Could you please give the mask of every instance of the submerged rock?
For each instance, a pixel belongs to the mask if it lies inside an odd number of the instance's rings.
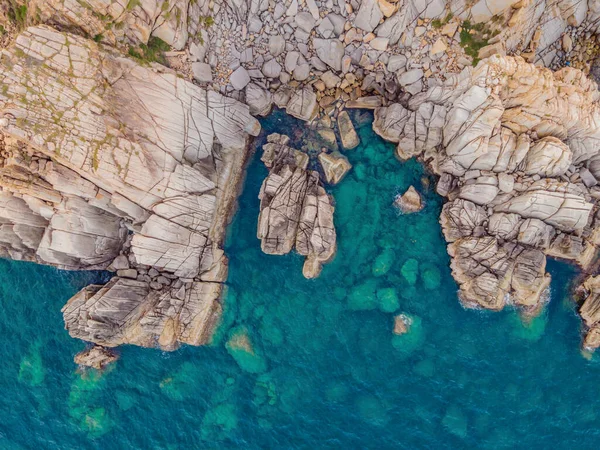
[[[522,316],[518,314],[511,314],[510,321],[514,331],[513,334],[521,339],[532,341],[537,341],[542,338],[548,321],[547,313],[543,313],[533,317]]]
[[[421,273],[420,275],[423,282],[424,287],[429,290],[434,290],[438,288],[441,283],[441,274],[439,269],[435,265],[431,264],[426,264],[421,266]]]
[[[373,275],[378,277],[386,274],[390,270],[392,265],[395,260],[395,251],[392,249],[386,249],[379,255],[378,255],[372,267],[372,271]]]
[[[443,426],[451,433],[463,439],[467,437],[468,427],[468,420],[466,416],[462,410],[456,406],[454,404],[448,408],[442,420]]]
[[[362,419],[373,425],[380,426],[385,426],[389,421],[389,417],[387,414],[387,409],[384,403],[374,395],[362,394],[356,398],[355,403],[356,408]]]
[[[377,290],[377,296],[379,303],[379,309],[383,312],[388,313],[392,313],[396,311],[400,306],[400,301],[397,293],[394,288],[385,288]],[[396,325],[394,328],[394,332],[396,332]]]
[[[75,377],[68,399],[68,412],[75,425],[82,431],[86,432],[90,439],[96,439],[110,432],[115,425],[111,417],[103,407],[98,405],[100,393],[105,384],[105,379],[99,371],[86,371]]]
[[[353,311],[372,310],[376,308],[378,304],[377,291],[377,279],[369,279],[352,289],[348,296],[348,308]]]
[[[411,258],[406,261],[403,265],[401,269],[401,273],[404,278],[409,285],[414,286],[416,283],[419,271],[419,264],[417,260]]]
[[[238,414],[237,407],[231,403],[221,403],[208,410],[202,421],[201,432],[201,436],[203,440],[212,442],[217,441],[221,441],[227,438],[238,426]]]
[[[36,343],[31,346],[29,353],[22,358],[19,367],[18,378],[20,382],[25,383],[32,387],[40,386],[44,381],[46,371],[44,367],[39,343]]]
[[[230,333],[229,338],[225,345],[228,352],[243,370],[250,373],[261,373],[267,371],[267,364],[266,360],[260,351],[254,347],[250,340],[247,327],[240,326],[233,329]]]
[[[421,318],[412,315],[402,314],[394,318],[394,333],[392,339],[392,345],[398,353],[399,357],[404,359],[409,357],[424,344],[424,331]]]

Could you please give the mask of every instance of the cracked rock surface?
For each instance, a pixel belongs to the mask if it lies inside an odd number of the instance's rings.
[[[105,286],[90,286],[79,293],[64,307],[66,325],[73,336],[108,347],[129,343],[173,349],[181,342],[197,345],[208,341],[220,311],[219,294],[227,274],[227,260],[222,249],[223,235],[242,175],[248,138],[261,128],[251,115],[267,115],[274,105],[317,128],[328,150],[318,156],[327,183],[337,184],[352,166],[337,151],[336,124],[343,149],[356,148],[359,138],[344,107],[375,109],[374,130],[396,144],[399,158],[421,157],[440,177],[436,190],[448,199],[440,219],[453,259],[453,271],[465,303],[497,310],[512,302],[531,315],[538,311],[550,277],[545,272],[545,256],[568,259],[590,269],[600,238],[597,223],[600,171],[597,86],[579,71],[565,68],[553,73],[538,66],[561,67],[572,53],[593,53],[585,41],[600,28],[599,1],[543,0],[501,2],[438,0],[338,0],[334,1],[200,0],[0,0],[0,49],[0,256],[48,264],[67,269],[114,269],[118,275]],[[258,232],[264,251],[279,254],[295,250],[307,257],[303,273],[313,278],[336,251],[333,207],[316,172],[308,170],[308,155],[290,148],[280,135],[265,145],[263,159],[270,171],[261,191],[261,213]],[[149,61],[153,37],[171,47],[160,58],[174,70]],[[8,23],[10,6],[27,4],[23,23]],[[470,33],[480,52],[468,51],[462,32]],[[421,206],[411,191],[405,204],[415,211]]]
[[[306,257],[302,274],[307,278],[314,278],[320,274],[322,265],[333,258],[336,248],[336,235],[333,219],[334,208],[330,198],[321,184],[318,172],[307,170],[309,156],[288,146],[289,137],[275,133],[268,136],[268,143],[263,146],[263,161],[269,169],[269,174],[262,184],[259,195],[261,201],[257,235],[261,242],[261,248],[265,253],[278,255],[287,254],[295,248],[298,253]]]
[[[162,66],[143,66],[87,39],[42,26],[26,29],[0,56],[0,80],[4,87],[0,97],[0,206],[0,251],[3,256],[49,264],[68,269],[116,269],[119,275],[103,286],[88,286],[70,299],[63,309],[66,327],[72,336],[107,347],[128,344],[174,349],[181,343],[199,345],[208,342],[219,316],[222,282],[226,279],[227,261],[222,248],[225,229],[237,192],[247,154],[248,136],[258,134],[260,126],[244,104],[190,84]]]
[[[37,11],[39,19],[45,23],[55,23],[68,27],[77,27],[91,37],[101,36],[103,41],[112,45],[123,42],[136,44],[141,43],[146,44],[151,36],[156,36],[180,51],[186,44],[189,34],[186,25],[190,0],[171,0],[167,2],[160,0],[148,0],[140,1],[118,0],[109,1],[101,0],[88,0],[84,1],[70,0],[30,0],[28,8]]]
[[[499,310],[509,303],[521,307],[526,314],[537,314],[551,278],[545,271],[546,255],[574,261],[586,269],[590,267],[599,243],[597,213],[600,194],[595,182],[600,175],[594,163],[600,154],[599,97],[597,86],[578,70],[565,68],[555,72],[529,64],[523,58],[494,55],[483,61],[475,68],[467,68],[437,87],[412,97],[407,105],[395,104],[377,109],[373,126],[376,132],[386,139],[398,144],[397,155],[402,159],[419,155],[440,177],[436,191],[450,200],[443,207],[440,220],[452,260],[452,273],[460,287],[460,298],[467,305]],[[596,322],[591,318],[588,327]]]

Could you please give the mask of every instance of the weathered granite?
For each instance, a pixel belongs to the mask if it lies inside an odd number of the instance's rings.
[[[249,115],[267,115],[273,104],[304,121],[338,125],[343,148],[354,148],[359,140],[343,107],[375,109],[374,130],[397,145],[399,158],[422,157],[440,178],[436,191],[448,198],[440,219],[453,257],[453,270],[465,302],[498,309],[508,299],[532,313],[538,309],[547,280],[544,255],[574,260],[586,268],[592,267],[600,240],[596,203],[600,173],[597,86],[578,71],[566,69],[553,73],[530,64],[548,65],[582,46],[572,38],[599,31],[600,11],[596,1],[553,0],[462,3],[452,0],[297,2],[178,0],[111,1],[30,0],[26,23],[49,23],[72,34],[41,26],[19,33],[26,24],[8,23],[1,39],[0,84],[0,255],[68,268],[111,268],[123,283],[141,283],[145,286],[136,298],[118,304],[119,285],[91,294],[84,290],[69,302],[69,332],[101,344],[137,343],[171,349],[179,342],[205,343],[220,308],[214,298],[226,276],[226,258],[220,244],[241,176],[248,135],[257,135],[259,126]],[[261,193],[263,246],[276,251],[294,247],[308,256],[304,275],[317,276],[321,265],[336,250],[331,204],[315,173],[307,170],[308,156],[279,141],[265,145],[263,160],[271,170]],[[489,45],[478,51],[483,61],[474,69],[457,32],[467,21],[482,24]],[[140,65],[123,54],[145,48],[153,35],[177,50],[161,55],[177,73],[156,64]],[[323,152],[319,158],[328,182],[339,182],[350,166],[340,154]],[[109,307],[100,311],[80,296],[91,299],[101,291]],[[497,257],[477,260],[488,248],[497,249]],[[120,320],[127,311],[137,317],[138,325]],[[293,214],[281,221],[276,217],[284,205]],[[122,51],[111,50],[80,36],[90,37]],[[6,8],[0,8],[0,23],[7,22]],[[95,330],[97,317],[109,326]],[[518,51],[524,59],[504,55]],[[193,78],[207,89],[190,83]]]
[[[323,169],[327,183],[332,184],[338,184],[351,169],[352,166],[346,157],[338,152],[328,153],[323,152],[319,154],[318,159]]]
[[[261,242],[261,248],[265,253],[280,255],[289,253],[294,247],[299,254],[307,257],[302,271],[306,278],[314,278],[320,274],[322,265],[333,258],[336,248],[336,234],[333,222],[334,207],[329,196],[321,185],[318,172],[306,170],[308,158],[301,158],[302,153],[287,146],[289,138],[283,135],[272,134],[267,137],[269,142],[265,147],[263,160],[270,170],[261,187],[259,197],[261,201],[257,235]]]
[[[97,370],[101,370],[118,359],[118,355],[113,352],[109,349],[98,345],[94,345],[77,354],[74,358],[75,363],[82,367],[89,367]]]
[[[600,347],[600,276],[590,276],[576,289],[583,298],[583,301],[580,307],[579,312],[584,322],[586,330],[586,334],[583,345],[587,350],[593,350]]]
[[[227,260],[222,249],[225,227],[239,188],[249,135],[256,135],[261,128],[244,104],[191,84],[164,67],[141,65],[89,40],[41,26],[27,29],[16,38],[15,44],[1,52],[0,81],[4,87],[0,96],[1,159],[0,164],[0,216],[2,223],[0,246],[3,255],[73,269],[109,268],[136,277],[136,267],[149,268],[155,275],[146,281],[115,277],[106,286],[89,286],[71,298],[63,310],[66,327],[72,336],[108,347],[129,343],[172,350],[180,343],[199,345],[207,342],[219,317],[221,284],[226,278]],[[184,285],[174,293],[169,280],[180,278]]]
[[[394,201],[394,205],[397,206],[402,213],[413,213],[421,211],[424,207],[424,205],[420,195],[413,186],[410,186],[404,194],[398,194]]]
[[[541,307],[550,278],[545,271],[546,255],[574,260],[587,269],[597,253],[599,224],[595,218],[598,195],[594,181],[595,159],[600,152],[600,95],[596,86],[578,70],[567,68],[554,72],[527,63],[523,58],[492,55],[474,68],[468,67],[434,88],[414,96],[405,104],[394,103],[375,110],[374,130],[384,138],[398,144],[397,153],[400,158],[420,156],[439,177],[437,192],[449,199],[443,208],[440,220],[452,259],[453,275],[460,287],[460,297],[466,305],[498,310],[510,303],[519,306],[527,314],[536,314]]]
[[[123,41],[136,44],[141,43],[146,44],[151,36],[156,36],[175,48],[179,50],[185,46],[189,37],[187,24],[188,18],[189,0],[172,0],[168,2],[157,0],[132,1],[128,0],[116,0],[108,2],[104,0],[88,0],[84,2],[73,0],[34,0],[30,2],[29,8],[38,13],[38,19],[44,23],[55,23],[72,28],[77,28],[89,36],[101,36],[102,40],[113,45]]]

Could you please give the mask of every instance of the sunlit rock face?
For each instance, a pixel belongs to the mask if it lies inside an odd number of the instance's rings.
[[[521,57],[504,57],[495,55],[447,80],[443,84],[411,98],[406,108],[398,103],[375,110],[374,130],[381,136],[398,144],[397,153],[400,159],[420,155],[440,178],[436,190],[450,201],[444,206],[440,220],[452,260],[453,275],[459,284],[461,298],[465,304],[499,310],[510,301],[531,314],[538,312],[543,293],[549,284],[549,275],[545,273],[546,255],[573,260],[585,268],[590,264],[598,244],[597,201],[600,191],[596,185],[600,173],[596,168],[600,146],[600,116],[598,87],[578,70],[567,68],[554,72],[526,63]]]
[[[263,148],[263,162],[271,170],[262,185],[259,197],[261,201],[257,235],[261,242],[261,248],[266,253],[279,255],[289,253],[294,247],[299,254],[307,257],[302,271],[306,278],[315,278],[320,274],[323,263],[330,261],[334,256],[336,248],[336,233],[333,221],[334,208],[331,199],[321,184],[319,172],[307,170],[309,160],[308,155],[288,146],[289,137],[278,134],[271,134]]]
[[[40,262],[70,269],[113,268],[119,276],[105,286],[90,286],[71,299],[64,309],[66,326],[72,336],[107,346],[131,343],[174,349],[179,341],[197,345],[207,342],[218,317],[221,282],[226,279],[227,261],[222,248],[225,227],[237,193],[249,136],[258,134],[260,126],[244,104],[190,84],[162,66],[144,67],[92,41],[41,26],[25,30],[8,49],[2,51],[0,66],[0,129],[2,136],[0,215],[1,220],[0,247],[4,256]]]

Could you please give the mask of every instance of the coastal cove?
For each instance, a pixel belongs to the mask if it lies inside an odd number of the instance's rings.
[[[373,133],[371,114],[352,112],[361,145],[344,153],[354,167],[338,185],[327,189],[334,199],[338,253],[315,280],[302,277],[302,258],[296,254],[274,256],[263,254],[256,236],[260,186],[268,171],[259,158],[267,134],[275,132],[289,134],[296,149],[302,147],[306,125],[277,111],[261,122],[262,128],[224,248],[230,260],[222,321],[209,347],[183,347],[171,353],[130,346],[120,347],[121,359],[101,375],[91,371],[82,376],[74,371],[72,355],[84,347],[66,333],[60,309],[65,299],[90,282],[106,281],[107,273],[67,272],[28,263],[0,261],[0,306],[5,342],[1,349],[2,410],[12,412],[0,418],[0,448],[169,448],[440,448],[591,447],[599,440],[600,400],[592,390],[600,374],[598,355],[587,361],[580,353],[580,320],[571,297],[571,284],[577,273],[576,267],[550,260],[547,267],[552,277],[550,298],[541,315],[525,326],[513,308],[498,312],[464,309],[458,300],[439,220],[443,200],[434,190],[435,181],[415,159],[400,163],[394,156],[394,146]],[[412,185],[422,194],[426,207],[417,214],[401,215],[393,206],[394,197]],[[408,335],[393,335],[394,315],[402,313],[413,319]],[[232,346],[241,335],[245,345]]]

